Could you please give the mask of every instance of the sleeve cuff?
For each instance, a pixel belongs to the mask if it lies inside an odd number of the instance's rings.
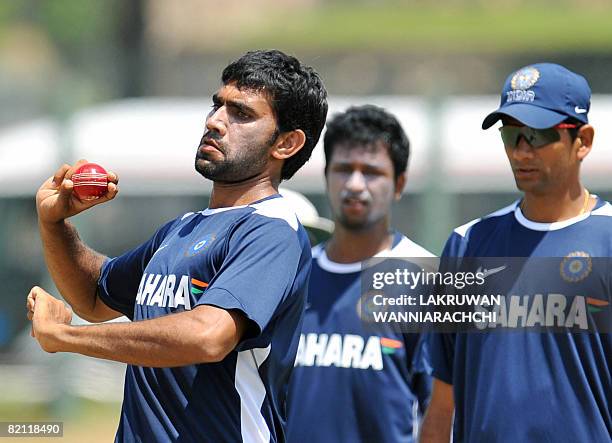
[[[207,290],[203,293],[201,297],[194,306],[194,308],[201,305],[205,305],[214,306],[226,310],[237,310],[241,312],[248,321],[249,325],[245,334],[242,338],[239,347],[246,341],[259,336],[262,332],[262,329],[258,322],[248,313],[240,301],[229,291],[223,288],[214,287]]]
[[[134,314],[134,306],[127,306],[118,302],[118,301],[112,298],[106,289],[105,278],[107,270],[113,260],[113,259],[107,257],[101,268],[100,276],[97,281],[96,296],[109,307],[123,314],[131,320],[133,320]]]
[[[441,372],[435,369],[434,368],[431,375],[435,378],[446,383],[446,384],[453,385],[452,377],[447,373]]]

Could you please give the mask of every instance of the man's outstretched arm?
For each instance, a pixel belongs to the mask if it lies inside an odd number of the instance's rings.
[[[143,321],[82,326],[70,326],[72,313],[63,303],[40,288],[34,287],[27,298],[28,318],[32,319],[32,334],[39,342],[42,349],[48,352],[69,352],[146,367],[173,367],[201,363],[220,362],[237,346],[245,332],[249,321],[238,311],[229,311],[212,306],[202,305],[192,310]]]
[[[454,400],[452,387],[453,386],[438,379],[434,378],[432,395],[423,423],[419,443],[447,443],[451,441],[451,435],[454,407]]]
[[[70,179],[74,170],[87,161],[81,160],[73,166],[64,165],[39,188],[36,197],[39,227],[45,259],[49,271],[59,291],[79,316],[90,321],[103,321],[118,317],[122,314],[110,308],[96,295],[97,283],[105,257],[91,249],[81,241],[76,230],[66,219],[96,205],[111,200],[116,196],[118,179],[115,174],[109,172],[108,194],[94,201],[82,202],[73,193],[73,184]]]

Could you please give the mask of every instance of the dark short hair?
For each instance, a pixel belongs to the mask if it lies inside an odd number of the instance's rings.
[[[563,121],[563,123],[574,124],[576,125],[576,128],[568,128],[568,132],[570,136],[572,142],[574,142],[578,136],[578,135],[580,128],[585,123],[577,119],[573,118],[570,117]]]
[[[345,112],[336,114],[328,123],[324,139],[324,148],[326,163],[325,169],[326,173],[332,156],[334,148],[340,143],[358,146],[373,145],[379,142],[383,142],[387,148],[394,167],[394,173],[396,179],[406,171],[410,152],[409,140],[397,119],[391,114],[382,108],[372,105],[349,107]]]
[[[278,130],[284,132],[300,129],[306,134],[306,141],[301,150],[293,156],[285,160],[281,172],[281,180],[291,178],[309,159],[324,127],[328,109],[326,89],[320,77],[313,68],[303,65],[297,59],[278,50],[258,50],[249,52],[227,66],[222,73],[222,84],[235,82],[237,87],[263,91],[267,94],[276,119]]]

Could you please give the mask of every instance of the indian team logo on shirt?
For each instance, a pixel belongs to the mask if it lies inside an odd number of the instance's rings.
[[[388,305],[377,305],[374,301],[374,297],[381,294],[371,291],[367,293],[362,295],[358,301],[356,305],[357,314],[363,322],[375,322],[374,312],[383,312],[388,310]]]
[[[203,252],[208,249],[216,238],[216,234],[209,234],[199,239],[194,243],[190,246],[185,255],[191,257]]]
[[[560,272],[562,279],[573,284],[586,278],[592,272],[592,261],[590,256],[588,253],[581,251],[574,251],[567,255],[562,261],[560,265]]]

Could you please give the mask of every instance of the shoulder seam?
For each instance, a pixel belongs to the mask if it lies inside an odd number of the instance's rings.
[[[476,224],[484,220],[496,217],[500,217],[508,214],[513,212],[517,206],[519,199],[513,203],[492,213],[491,213],[480,218],[475,219],[469,222],[454,229],[454,232],[461,236],[461,237],[465,237],[469,229]]]
[[[606,201],[601,207],[591,212],[591,215],[604,216],[612,216],[612,205],[608,202]]]
[[[285,221],[294,231],[298,232],[299,223],[296,214],[287,206],[282,198],[276,198],[252,205],[249,206],[254,209],[253,214],[258,214],[265,217],[273,219],[277,219]]]
[[[426,249],[410,239],[406,236],[402,235],[400,242],[386,254],[384,255],[381,252],[381,256],[394,256],[399,254],[402,257],[435,257],[435,255]]]

